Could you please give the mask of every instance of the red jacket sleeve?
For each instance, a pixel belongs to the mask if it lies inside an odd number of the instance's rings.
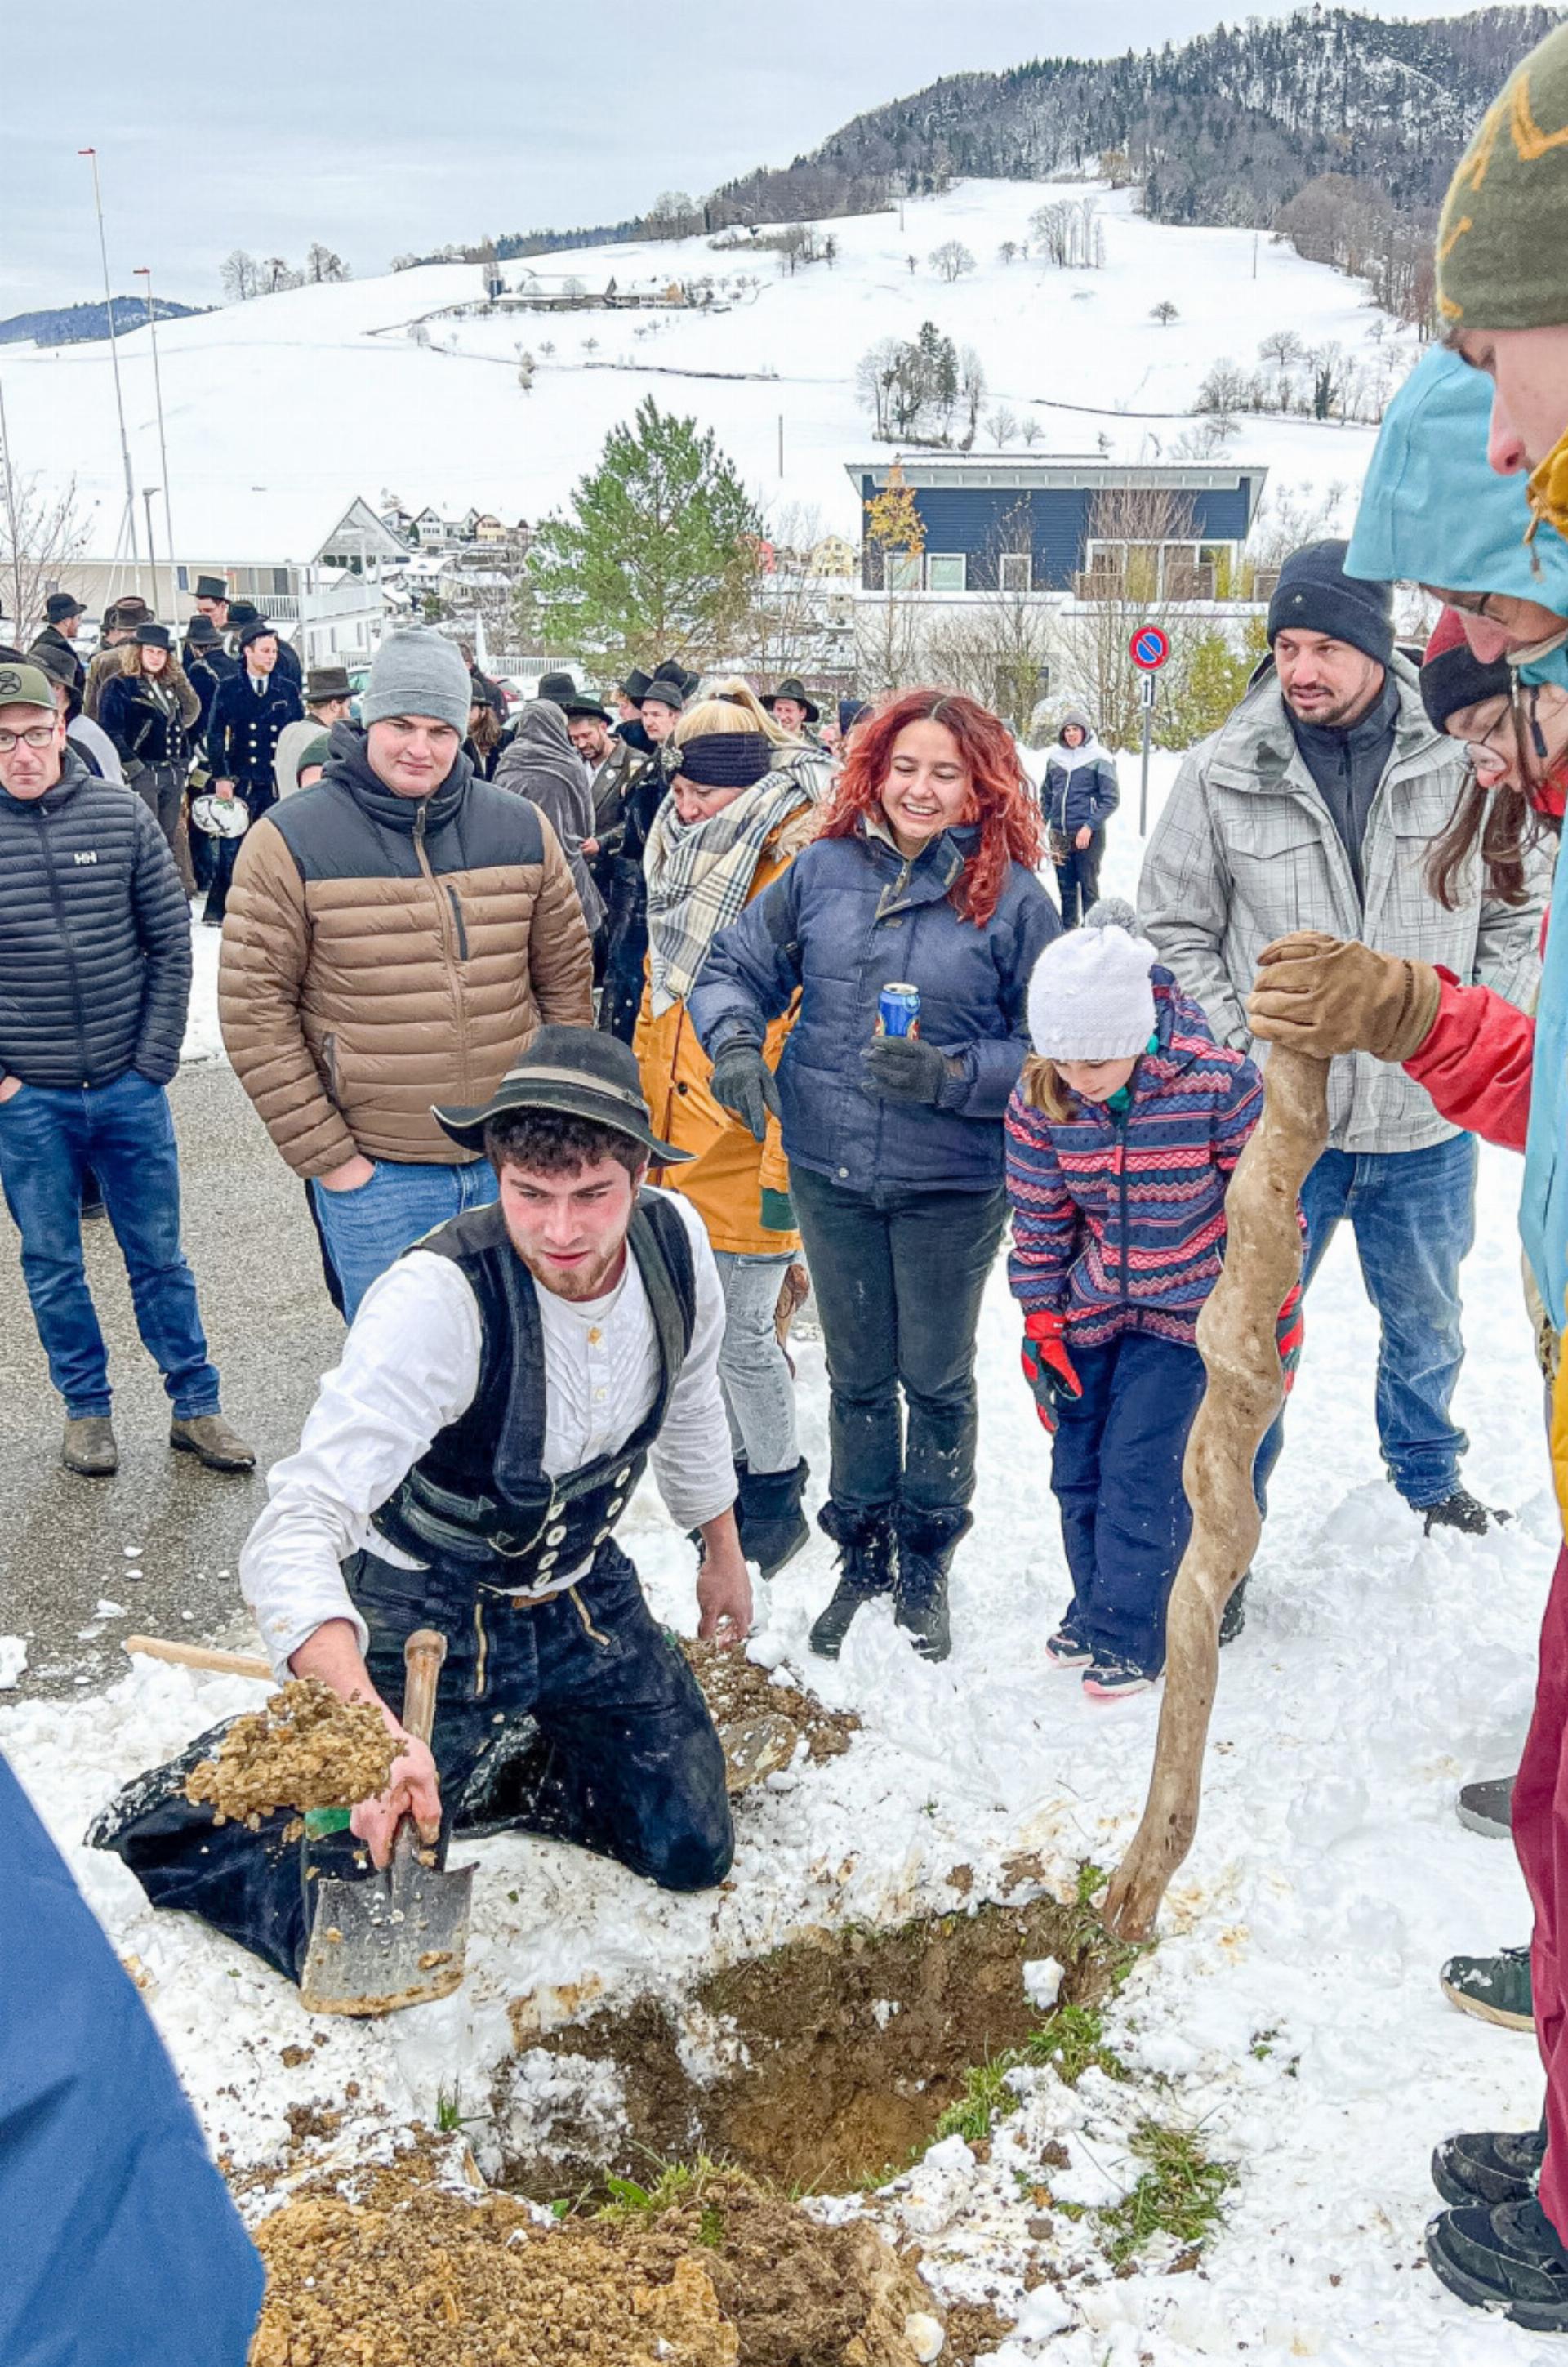
[[[1497,1146],[1524,1151],[1528,1128],[1535,1019],[1487,987],[1461,985],[1447,970],[1438,970],[1443,984],[1438,1019],[1418,1053],[1403,1064],[1406,1074],[1425,1088],[1442,1117]]]

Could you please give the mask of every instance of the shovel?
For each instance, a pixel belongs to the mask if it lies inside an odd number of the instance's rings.
[[[319,1880],[310,1942],[300,1983],[301,2003],[310,2011],[373,2017],[440,1999],[459,1988],[464,1973],[474,1867],[446,1873],[423,1863],[414,1819],[405,1816],[396,1830],[389,1866],[357,1881]],[[403,1725],[409,1734],[428,1744],[433,1726],[437,1682],[446,1651],[446,1637],[434,1630],[419,1629],[406,1638]]]

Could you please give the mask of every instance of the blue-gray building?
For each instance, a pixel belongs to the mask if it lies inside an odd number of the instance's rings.
[[[900,588],[936,595],[998,590],[1111,597],[1122,593],[1130,551],[1146,555],[1134,572],[1148,583],[1148,559],[1157,552],[1157,585],[1165,599],[1210,599],[1225,595],[1253,523],[1268,472],[1259,464],[1120,466],[1097,457],[993,458],[919,452],[882,460],[845,464],[862,504],[861,583],[868,590],[885,588],[884,561]],[[924,530],[924,551],[918,557],[885,552],[868,535],[866,504],[885,489],[895,468],[911,493]]]

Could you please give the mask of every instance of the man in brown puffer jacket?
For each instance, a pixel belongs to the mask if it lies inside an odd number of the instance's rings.
[[[376,656],[363,706],[365,724],[337,723],[323,779],[276,808],[245,833],[229,895],[219,979],[220,1028],[232,1065],[286,1161],[307,1184],[349,1322],[370,1282],[426,1230],[495,1196],[494,1170],[478,1155],[459,1158],[431,1114],[434,1101],[484,1102],[544,1022],[592,1025],[591,940],[560,844],[533,804],[477,779],[460,746],[469,716],[470,681],[455,645],[423,629],[391,635]]]

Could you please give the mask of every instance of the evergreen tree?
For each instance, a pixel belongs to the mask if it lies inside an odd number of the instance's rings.
[[[649,652],[702,663],[728,653],[751,605],[756,582],[761,518],[711,432],[699,433],[695,421],[661,413],[650,397],[638,407],[634,423],[612,429],[597,469],[576,486],[570,514],[547,519],[534,537],[522,598],[526,621],[548,645],[573,651],[596,670],[617,669]]]

